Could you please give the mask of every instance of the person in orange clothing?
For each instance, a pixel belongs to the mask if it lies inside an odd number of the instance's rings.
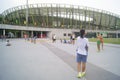
[[[103,38],[103,34],[101,34],[100,39],[100,40],[102,47],[102,51],[103,49],[103,42],[104,44]]]

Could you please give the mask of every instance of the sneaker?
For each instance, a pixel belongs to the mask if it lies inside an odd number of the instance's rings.
[[[85,72],[82,72],[81,77],[83,77],[87,74]]]
[[[82,76],[82,74],[80,73],[76,76],[79,78],[83,77]]]

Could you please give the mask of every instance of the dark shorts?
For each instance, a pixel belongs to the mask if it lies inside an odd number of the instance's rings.
[[[77,53],[77,62],[85,62],[86,64],[87,60],[87,55],[82,55]]]

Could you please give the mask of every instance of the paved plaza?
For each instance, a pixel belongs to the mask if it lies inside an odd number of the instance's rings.
[[[80,79],[77,78],[76,59],[75,60],[76,43],[75,45],[71,44],[67,44],[61,43],[58,39],[56,43],[52,43],[50,39],[41,39],[37,40],[36,44],[29,42],[31,41],[26,41],[23,39],[11,39],[10,42],[12,45],[7,47],[5,41],[0,40],[0,80],[120,80],[120,66],[119,62],[120,52],[120,45],[108,44],[104,44],[104,50],[102,50],[99,52],[97,52],[96,45],[96,43],[90,42],[88,59],[87,68],[86,72],[87,72],[86,76],[84,78]]]

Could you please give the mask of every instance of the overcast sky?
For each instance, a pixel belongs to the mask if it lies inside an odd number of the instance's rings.
[[[65,4],[80,5],[94,8],[101,9],[112,12],[113,13],[120,15],[120,0],[28,0],[29,5],[30,4],[41,3],[52,3]],[[1,0],[0,3],[0,13],[4,12],[3,11],[16,6],[22,5],[26,5],[26,0]]]

